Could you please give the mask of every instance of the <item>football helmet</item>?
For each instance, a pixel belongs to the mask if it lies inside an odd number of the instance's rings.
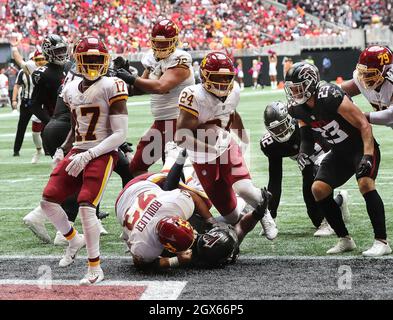
[[[199,238],[196,245],[197,247],[197,256],[200,261],[205,265],[211,267],[219,267],[224,265],[236,259],[239,251],[238,249],[239,245],[237,235],[233,227],[229,225],[225,226],[218,226],[213,228],[206,233],[202,234]]]
[[[360,54],[358,62],[356,68],[357,72],[357,76],[360,83],[365,89],[374,90],[384,82],[386,73],[392,66],[393,62],[393,53],[388,47],[384,46],[378,46],[374,45],[367,48]]]
[[[276,101],[278,102],[273,102],[266,106],[264,113],[264,123],[266,128],[273,138],[280,143],[288,141],[294,132],[296,127],[295,121],[289,114],[287,105],[280,101]]]
[[[37,49],[33,54],[32,59],[36,64],[38,67],[43,66],[47,63],[47,62],[42,52]]]
[[[164,59],[174,52],[177,46],[178,42],[179,29],[177,25],[172,21],[168,19],[162,19],[154,25],[152,30],[150,39],[151,47],[154,53],[155,59]]]
[[[74,48],[74,56],[76,63],[77,68],[76,69],[77,73],[82,75],[85,78],[91,81],[95,80],[106,74],[108,70],[110,62],[110,56],[106,47],[104,43],[99,39],[95,37],[89,36],[80,39],[76,44]]]
[[[54,34],[50,34],[50,35],[46,37],[43,41],[41,45],[42,52],[45,58],[49,63],[53,63],[59,65],[64,65],[67,61],[69,56],[69,52],[67,43],[63,39],[63,38],[58,35]]]
[[[205,89],[218,97],[224,97],[228,96],[231,91],[233,87],[235,74],[235,69],[233,63],[229,57],[225,54],[220,52],[211,52],[205,56],[201,62],[200,69],[201,80],[203,85]]]
[[[297,105],[305,103],[311,96],[315,93],[317,85],[320,81],[320,76],[318,68],[315,65],[304,62],[298,62],[291,67],[286,74],[285,79],[285,89],[286,95],[290,105]]]
[[[157,233],[159,240],[163,245],[165,249],[173,253],[185,251],[191,247],[195,239],[194,231],[192,227],[189,222],[183,219],[178,216],[166,216],[159,221],[156,228]]]

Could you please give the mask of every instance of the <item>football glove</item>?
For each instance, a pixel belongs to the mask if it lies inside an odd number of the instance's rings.
[[[128,84],[130,85],[134,85],[135,81],[137,78],[137,77],[133,75],[128,71],[122,68],[121,68],[116,71],[116,76],[124,81]]]
[[[52,159],[52,162],[56,167],[58,163],[64,159],[64,150],[61,148],[57,148],[55,153]]]
[[[311,164],[311,162],[308,155],[302,152],[301,151],[298,155],[297,160],[298,166],[301,171],[303,171],[306,166]]]
[[[70,158],[72,160],[68,165],[66,168],[66,172],[70,175],[74,177],[77,177],[83,170],[86,166],[94,157],[90,150],[87,150],[87,151],[72,155]]]
[[[373,167],[373,157],[372,155],[368,155],[364,154],[358,166],[356,174],[358,178],[363,177],[369,177]]]

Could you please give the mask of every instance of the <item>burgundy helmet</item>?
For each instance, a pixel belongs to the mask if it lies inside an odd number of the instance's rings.
[[[374,90],[384,82],[386,73],[389,68],[392,67],[393,61],[393,53],[388,47],[384,46],[379,46],[375,45],[367,48],[360,54],[357,66],[356,65],[357,75],[358,79],[361,85],[366,89]]]
[[[73,52],[77,66],[77,73],[81,74],[85,78],[89,80],[93,81],[106,74],[107,73],[110,61],[110,56],[106,47],[104,43],[99,39],[95,37],[90,36],[79,39],[74,47],[74,52]]]
[[[233,87],[234,80],[235,74],[235,69],[233,63],[229,57],[225,54],[221,52],[211,52],[204,57],[201,63],[200,68],[201,79],[205,89],[210,92],[219,97],[223,97],[228,96]]]
[[[165,249],[173,253],[178,252],[184,251],[190,248],[193,243],[195,238],[193,229],[189,222],[183,219],[178,216],[166,216],[159,221],[157,225],[157,232],[159,239],[159,241],[163,244]]]
[[[157,22],[153,27],[150,39],[151,45],[154,55],[158,59],[164,59],[174,52],[178,43],[179,28],[174,22],[168,19],[164,19]]]

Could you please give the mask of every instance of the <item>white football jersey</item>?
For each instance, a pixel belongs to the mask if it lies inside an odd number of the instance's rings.
[[[179,66],[190,70],[190,76],[176,87],[167,93],[163,94],[151,94],[151,110],[155,120],[162,120],[177,119],[179,112],[177,104],[178,97],[181,91],[186,87],[195,83],[194,75],[192,65],[192,59],[189,53],[179,49],[176,49],[171,55],[164,59],[157,61],[154,56],[153,51],[149,50],[143,57],[141,61],[145,69],[149,70],[149,79],[153,79],[158,80],[164,74],[166,70]]]
[[[79,89],[79,85],[82,80],[79,78],[67,83],[63,89],[62,94],[64,102],[68,105],[76,122],[74,147],[79,149],[86,150],[95,146],[112,134],[109,119],[109,111],[112,104],[118,100],[128,100],[128,93],[127,86],[123,80],[115,77],[103,77],[90,86],[83,94]]]
[[[384,110],[393,105],[393,85],[389,80],[385,80],[381,87],[380,91],[378,92],[374,90],[365,89],[360,83],[357,74],[357,70],[355,70],[353,74],[353,79],[356,85],[362,94],[370,103],[376,111]]]
[[[190,113],[198,118],[199,124],[204,124],[210,122],[216,123],[218,127],[217,133],[218,137],[216,144],[217,153],[208,154],[200,151],[192,150],[187,150],[188,155],[193,162],[200,163],[210,162],[220,156],[227,148],[231,140],[231,134],[227,131],[231,121],[231,117],[233,117],[240,100],[240,88],[237,82],[234,82],[234,87],[224,102],[206,90],[202,84],[193,85],[186,88],[180,94],[178,103],[179,108]]]
[[[129,186],[118,199],[116,205],[116,211],[117,217],[123,228],[124,233],[128,236],[127,245],[129,246],[131,254],[147,263],[151,262],[160,256],[164,248],[160,242],[156,230],[157,224],[164,216],[178,216],[186,220],[190,218],[194,210],[195,205],[191,196],[187,191],[177,189],[170,191],[164,191],[157,185],[149,181],[140,181]]]

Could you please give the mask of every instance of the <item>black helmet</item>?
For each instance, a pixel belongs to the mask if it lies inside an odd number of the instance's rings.
[[[298,62],[293,65],[288,71],[285,77],[285,89],[286,95],[290,105],[297,105],[305,103],[311,96],[315,93],[317,85],[320,81],[320,77],[318,69],[315,65],[304,62]]]
[[[235,231],[232,226],[228,225],[229,226],[223,226],[215,227],[206,233],[201,235],[198,240],[197,245],[197,255],[201,263],[209,267],[218,267],[223,266],[228,263],[233,259],[233,255],[238,253],[238,239]]]
[[[284,142],[289,140],[295,130],[296,124],[295,120],[288,114],[288,109],[287,105],[280,101],[275,101],[266,106],[264,113],[264,123],[266,128],[275,140],[279,142]]]
[[[55,34],[51,34],[45,38],[41,46],[42,52],[49,63],[53,63],[59,65],[64,65],[67,61],[69,57],[69,52],[67,43],[63,39],[63,38]]]

